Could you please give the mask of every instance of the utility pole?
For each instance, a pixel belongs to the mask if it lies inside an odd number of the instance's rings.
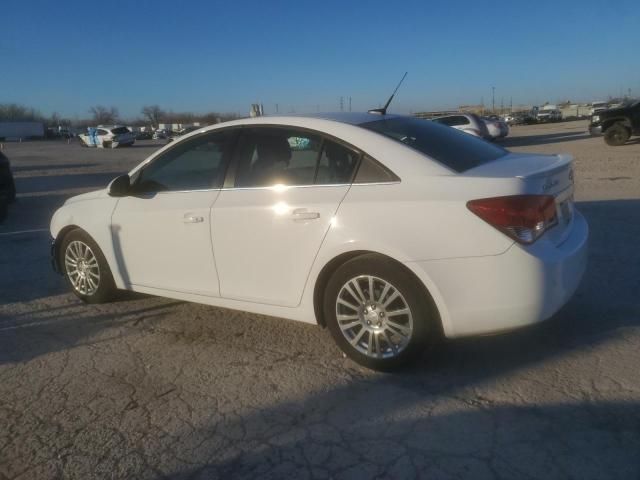
[[[503,114],[504,112],[504,97],[501,97],[501,103],[500,114]]]
[[[512,115],[513,111],[513,106],[512,97],[510,97],[510,112]]]
[[[344,110],[344,97],[342,96],[340,96],[339,102],[340,112],[343,112]]]
[[[353,111],[352,110],[352,98],[350,95],[349,100],[349,112]]]
[[[276,114],[277,114],[279,110],[279,106],[277,102],[275,105],[275,110]]]
[[[492,86],[492,113],[495,113],[495,86]]]
[[[484,98],[485,97],[481,96],[481,115],[484,115]]]

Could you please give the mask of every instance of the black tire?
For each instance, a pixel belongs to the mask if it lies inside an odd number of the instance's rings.
[[[16,199],[16,191],[15,182],[13,177],[10,177],[9,180],[8,201],[8,203],[14,203]]]
[[[604,134],[604,139],[606,144],[610,146],[622,146],[628,141],[630,137],[630,133],[629,129],[622,124],[618,123],[613,125],[606,130]]]
[[[97,244],[87,233],[80,229],[70,231],[63,237],[58,254],[58,264],[67,282],[74,294],[86,303],[95,304],[108,302],[112,300],[116,297],[117,291],[113,277],[108,264],[102,252]],[[97,282],[97,288],[89,290],[82,291],[76,287],[70,277],[71,276],[69,272],[71,268],[65,261],[69,248],[73,249],[78,243],[86,245],[97,261],[97,270],[99,277]]]
[[[335,341],[345,354],[357,363],[371,369],[383,371],[390,371],[408,363],[427,348],[431,340],[437,337],[436,321],[427,293],[413,276],[392,260],[375,254],[366,254],[350,260],[339,267],[329,280],[324,293],[323,309],[326,323]],[[340,322],[360,323],[343,334],[338,317],[338,310],[344,308],[338,305],[339,295],[343,295],[342,299],[355,297],[344,297],[346,284],[355,279],[362,287],[361,292],[365,298],[372,298],[366,285],[372,285],[378,309],[373,305],[367,307],[368,301],[357,304],[359,310],[357,314],[342,316]],[[394,304],[397,300],[406,304],[410,313],[403,319],[399,316],[394,318],[393,324],[404,322],[403,325],[413,324],[410,333],[404,336],[406,343],[401,349],[394,349],[395,342],[388,343],[398,334],[394,331],[387,330],[389,318],[398,311]],[[393,301],[387,306],[383,305],[385,299],[391,298],[391,294],[384,295],[385,282],[399,293],[400,297]],[[379,354],[375,355],[364,351],[364,344],[375,343]],[[376,318],[375,310],[384,319],[372,326],[367,319],[368,314]],[[351,343],[345,335],[352,335],[357,347]],[[374,334],[372,330],[378,328],[381,335]],[[374,277],[373,284],[368,283],[368,277]],[[349,316],[355,317],[353,321],[344,319]],[[388,317],[384,318],[385,311],[389,313]],[[348,325],[342,323],[343,328]],[[366,314],[367,309],[372,309]]]
[[[7,216],[8,210],[8,202],[9,204],[7,197],[1,194],[0,195],[0,224],[3,223]]]

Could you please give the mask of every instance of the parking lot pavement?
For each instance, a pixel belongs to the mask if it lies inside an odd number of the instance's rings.
[[[49,142],[7,144],[5,151],[14,165],[19,196],[0,232],[0,479],[87,478],[460,478],[628,479],[640,477],[640,275],[640,143],[614,148],[584,134],[584,122],[514,128],[504,144],[517,151],[566,152],[576,155],[577,202],[591,225],[589,269],[575,298],[551,320],[533,328],[504,335],[447,342],[410,369],[394,374],[371,373],[344,359],[325,330],[294,322],[146,296],[128,295],[115,304],[82,305],[49,269],[47,228],[49,214],[70,194],[98,187],[143,159],[155,146],[102,151]]]

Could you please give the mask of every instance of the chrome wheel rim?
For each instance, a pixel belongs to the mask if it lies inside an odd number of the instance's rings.
[[[347,341],[359,352],[368,357],[382,359],[395,357],[405,350],[411,339],[413,331],[413,318],[409,305],[399,290],[390,283],[378,277],[367,275],[362,275],[353,278],[346,282],[339,291],[336,302],[336,317],[340,330]]]
[[[91,248],[85,243],[81,241],[71,241],[67,247],[65,253],[65,265],[66,273],[74,289],[81,294],[89,296],[94,294],[97,290],[100,284],[100,271],[97,259]]]

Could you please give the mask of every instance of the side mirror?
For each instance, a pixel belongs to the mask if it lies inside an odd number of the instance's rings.
[[[128,174],[124,174],[115,178],[109,185],[108,190],[108,194],[113,197],[123,197],[129,195],[131,188],[130,178]]]

